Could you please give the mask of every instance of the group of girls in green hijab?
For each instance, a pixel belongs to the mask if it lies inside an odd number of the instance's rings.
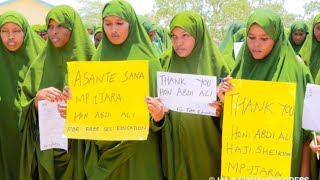
[[[320,67],[320,20],[320,14],[319,14],[315,16],[311,27],[305,41],[298,54],[299,54],[311,72],[311,74],[315,82],[315,84],[320,85],[320,75],[319,71]],[[314,179],[320,179],[320,161],[318,160],[317,159],[316,155],[317,151],[319,153],[320,148],[319,143],[320,145],[320,136],[318,135],[317,134],[317,139],[318,147],[315,143],[313,139],[310,143],[310,147],[311,149],[314,153],[311,154],[311,178]]]
[[[261,9],[254,12],[249,19],[245,30],[244,42],[231,72],[219,50],[213,42],[205,23],[200,15],[191,11],[182,12],[175,16],[170,23],[170,31],[171,39],[160,58],[146,31],[131,5],[123,0],[112,0],[105,5],[102,14],[101,41],[96,50],[77,12],[71,7],[65,5],[57,6],[50,11],[45,19],[48,30],[48,39],[46,43],[30,29],[28,23],[20,14],[13,12],[3,13],[0,18],[1,36],[0,68],[2,75],[0,81],[7,87],[0,90],[1,121],[0,132],[0,179],[140,179],[144,180],[153,179],[207,179],[211,177],[220,177],[221,162],[222,118],[223,104],[219,101],[213,101],[208,105],[217,109],[217,117],[190,114],[165,110],[161,101],[157,97],[156,72],[161,71],[214,76],[224,78],[224,82],[219,84],[217,95],[223,101],[224,92],[231,91],[231,85],[228,81],[232,78],[270,81],[293,82],[297,85],[292,154],[291,176],[296,177],[302,175],[308,176],[302,166],[309,161],[302,156],[308,149],[302,147],[308,134],[301,129],[303,101],[306,83],[312,83],[317,74],[317,69],[313,74],[302,64],[298,62],[295,53],[285,35],[280,16],[271,10]],[[146,141],[128,141],[68,140],[68,151],[53,149],[41,151],[39,140],[39,125],[37,111],[39,100],[47,100],[52,102],[67,101],[71,94],[67,86],[67,62],[89,60],[97,61],[132,60],[149,60],[150,94],[145,99],[150,115],[150,131]],[[254,40],[264,43],[256,32],[265,32],[269,44],[257,52]],[[307,63],[317,68],[317,61],[312,54],[300,53]],[[313,45],[313,40],[317,38],[311,32],[306,41],[312,48],[318,48],[318,44]],[[58,105],[60,116],[65,117],[67,109],[66,105]],[[315,28],[319,20],[315,18]],[[15,140],[9,142],[7,137]]]

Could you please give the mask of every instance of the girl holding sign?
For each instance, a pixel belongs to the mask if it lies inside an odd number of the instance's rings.
[[[83,160],[84,154],[84,142],[80,140],[69,140],[68,152],[57,149],[51,149],[43,151],[40,150],[37,109],[39,100],[47,100],[53,102],[63,101],[62,90],[66,84],[67,72],[67,61],[90,60],[94,53],[95,48],[86,30],[78,13],[72,7],[65,5],[55,6],[47,15],[46,22],[48,29],[48,39],[46,43],[46,47],[39,55],[30,68],[23,84],[23,90],[21,100],[23,108],[21,119],[26,118],[26,123],[28,123],[28,132],[25,136],[23,147],[24,152],[22,161],[24,172],[19,175],[25,178],[56,179],[85,179]]]
[[[163,118],[156,115],[150,120],[151,130],[146,141],[86,141],[85,149],[85,170],[88,179],[114,179],[119,180],[123,179],[162,180],[163,178],[160,157],[159,135],[156,131],[160,130],[162,124],[159,121]],[[121,60],[125,61],[134,60],[148,60],[149,65],[150,95],[155,97],[156,93],[156,72],[161,70],[161,66],[157,58],[156,51],[141,23],[140,23],[134,10],[130,4],[123,0],[113,0],[105,5],[102,14],[103,21],[102,32],[102,39],[92,60],[103,61]],[[68,97],[72,97],[67,88],[63,93]],[[65,116],[66,110],[60,109],[61,116]],[[152,98],[147,97],[146,102]]]
[[[315,81],[315,84],[320,84],[320,75],[319,71],[320,67],[320,48],[319,44],[320,40],[320,14],[319,14],[314,17],[312,29],[309,33],[299,53],[306,64],[309,68]],[[317,158],[316,154],[312,154],[311,159],[311,178],[314,179],[319,179],[319,160],[317,160]],[[318,152],[319,154],[319,146],[316,146],[314,140],[310,143],[310,147],[314,153]],[[320,144],[319,137],[318,135],[317,137],[317,141],[318,145]]]
[[[164,175],[169,179],[207,179],[210,177],[220,177],[221,149],[221,130],[219,118],[209,116],[170,111],[165,118],[165,125],[162,130],[162,152]],[[201,16],[195,12],[189,11],[185,11],[175,16],[170,24],[171,38],[173,46],[165,51],[161,56],[161,60],[164,70],[168,72],[217,76],[217,78],[225,76],[229,74],[229,70],[222,57],[218,49],[214,43]],[[160,105],[156,106],[150,104],[151,110],[161,112],[162,104],[158,99],[154,99]],[[210,105],[217,107],[217,117],[221,112],[221,105],[218,101]]]
[[[308,162],[309,151],[304,144],[305,138],[302,128],[302,116],[304,95],[306,84],[312,82],[312,78],[310,72],[302,63],[298,62],[295,53],[286,37],[281,19],[279,15],[273,11],[268,9],[258,9],[249,18],[247,25],[247,38],[243,45],[233,70],[230,76],[224,78],[224,82],[219,85],[218,95],[221,100],[224,100],[224,93],[228,91],[232,91],[232,84],[228,82],[233,77],[239,79],[241,79],[287,82],[293,82],[297,84],[295,111],[294,114],[294,126],[292,152],[291,167],[291,177],[309,176],[309,160]]]
[[[22,133],[27,131],[28,127],[25,123],[24,119],[19,120],[19,115],[21,107],[19,102],[19,98],[21,90],[21,84],[30,65],[37,55],[44,48],[44,42],[30,27],[24,16],[17,12],[9,11],[2,14],[0,18],[1,37],[0,50],[1,48],[0,57],[0,83],[4,86],[0,90],[0,171],[0,179],[19,179],[20,167],[19,169],[22,139]],[[22,172],[24,167],[20,168]]]

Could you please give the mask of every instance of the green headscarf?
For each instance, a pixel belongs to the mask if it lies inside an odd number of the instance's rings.
[[[243,22],[236,20],[234,20],[229,27],[227,31],[224,36],[223,41],[222,39],[220,46],[219,44],[219,49],[221,53],[224,52],[224,51],[227,46],[227,45],[231,38],[232,39],[234,34],[240,30],[240,29],[245,27],[245,24]]]
[[[308,31],[308,27],[306,23],[306,22],[299,20],[295,21],[291,26],[291,27],[289,35],[289,41],[293,48],[296,53],[297,54],[298,54],[305,41],[307,37]],[[295,44],[295,42],[294,42],[292,37],[293,33],[294,33],[299,30],[305,34],[306,35],[304,41],[299,45]]]
[[[239,42],[243,42],[246,38],[247,35],[246,32],[247,31],[246,28],[242,28],[236,32],[229,40],[229,41],[226,46],[223,52],[222,53],[224,59],[228,66],[230,70],[232,70],[235,62],[236,56],[235,58],[234,49],[234,43]]]
[[[160,26],[156,26],[157,30],[157,36],[155,38],[157,39],[158,37],[160,42],[161,41],[163,45],[163,47],[161,47],[162,52],[166,50],[167,48],[171,47],[172,44],[171,43],[170,33],[169,30],[166,29]]]
[[[221,153],[221,131],[219,118],[207,116],[192,114],[170,111],[166,118],[165,126],[162,130],[162,147],[163,167],[166,178],[171,179],[206,179],[209,177],[220,177]],[[194,47],[190,55],[184,58],[178,56],[173,48],[169,48],[162,54],[161,59],[164,70],[168,72],[205,75],[221,77],[225,77],[229,74],[229,70],[222,57],[219,50],[214,43],[201,16],[193,11],[184,11],[173,18],[170,24],[171,33],[175,27],[180,27],[194,37],[195,41]]]
[[[312,78],[310,73],[304,65],[298,61],[294,52],[286,37],[280,16],[275,12],[269,9],[258,9],[250,16],[247,25],[247,33],[253,24],[258,24],[267,33],[269,37],[273,39],[275,43],[271,52],[265,58],[258,60],[254,59],[245,41],[236,60],[235,66],[232,72],[232,77],[239,79],[261,80],[266,81],[293,82],[297,84],[294,124],[293,140],[292,153],[291,174],[292,177],[298,177],[300,174],[301,154],[303,141],[302,120],[302,114],[305,90],[306,84],[312,82]]]
[[[118,180],[125,179],[163,179],[160,158],[159,138],[157,134],[151,131],[150,131],[146,141],[86,141],[85,167],[88,179],[114,179]],[[131,5],[127,2],[123,0],[112,0],[105,5],[102,14],[102,18],[109,16],[116,16],[126,21],[129,25],[129,33],[127,38],[121,45],[115,45],[110,42],[105,33],[103,33],[103,37],[98,47],[97,51],[92,60],[104,61],[121,60],[119,61],[136,60],[148,60],[149,64],[149,81],[150,96],[156,97],[156,72],[161,70],[161,66],[156,56],[155,50],[145,30],[139,21],[135,12]],[[152,118],[150,124],[152,131],[158,130],[156,127],[152,129],[155,126]]]
[[[103,18],[107,16],[115,16],[119,17],[123,19],[129,23],[129,33],[128,37],[124,43],[116,46],[112,44],[104,33],[101,41],[96,53],[94,55],[93,60],[149,60],[150,80],[150,95],[155,96],[157,91],[156,86],[156,71],[161,71],[161,66],[157,59],[156,52],[154,48],[149,48],[153,46],[148,36],[141,23],[139,23],[137,16],[134,11],[130,4],[125,1],[121,0],[113,0],[105,5],[103,12]],[[104,32],[104,26],[102,31]]]
[[[140,15],[139,17],[138,15],[139,22],[141,22],[144,28],[148,34],[153,31],[157,31],[156,26],[149,18]],[[161,40],[157,33],[156,33],[154,37],[154,41],[152,41],[152,43],[154,46],[157,53],[157,57],[159,57],[165,49],[164,50],[164,45]]]
[[[36,24],[32,26],[32,29],[38,33],[40,31],[47,31],[47,26],[44,24]]]
[[[320,44],[317,40],[314,35],[314,28],[319,22],[320,24],[320,14],[319,14],[317,15],[316,15],[313,21],[312,30],[311,28],[310,33],[307,37],[299,53],[299,54],[309,68],[314,79],[316,84],[320,84],[320,75],[319,71],[320,67]]]
[[[180,27],[189,33],[194,37],[195,41],[194,48],[188,57],[182,58],[177,55],[173,48],[169,48],[162,54],[161,59],[162,65],[165,71],[181,73],[196,74],[211,75],[215,75],[219,77],[224,77],[229,73],[229,69],[224,62],[222,57],[220,53],[215,44],[214,44],[206,26],[203,21],[200,15],[194,12],[190,11],[186,11],[179,14],[174,17],[170,24],[170,32],[176,27]]]
[[[148,18],[144,16],[140,15],[138,15],[138,17],[139,21],[140,21],[147,32],[148,33],[153,32],[151,31],[157,30],[155,24]]]
[[[29,66],[36,56],[42,49],[44,45],[44,41],[30,28],[29,24],[23,15],[17,12],[9,11],[1,15],[0,20],[0,27],[9,22],[17,24],[22,30],[24,35],[22,47],[15,51],[8,51],[1,40],[0,45],[0,84],[3,86],[0,89],[0,133],[0,179],[17,179],[19,178],[21,142],[22,136],[18,127],[24,125],[24,119],[19,120],[19,116],[21,108],[20,105],[20,100],[21,84],[25,77],[25,75]]]
[[[80,179],[84,178],[83,160],[84,152],[84,143],[79,140],[69,140],[69,153],[61,150],[52,150],[40,151],[38,128],[38,122],[33,102],[37,92],[43,88],[54,87],[62,91],[64,86],[67,85],[67,62],[72,61],[77,61],[90,60],[94,54],[95,48],[85,28],[79,15],[72,7],[65,5],[61,5],[55,7],[48,12],[46,19],[46,25],[48,26],[51,19],[55,20],[59,24],[72,31],[68,42],[63,48],[56,48],[49,37],[46,43],[46,47],[39,55],[33,63],[30,68],[23,84],[23,91],[21,97],[21,102],[23,109],[21,116],[21,118],[26,117],[26,123],[28,123],[31,131],[25,134],[25,159],[21,162],[25,162],[25,172],[21,173],[21,176],[31,177],[34,171],[38,171],[40,179],[61,179],[73,177],[75,179]],[[32,161],[35,161],[35,151],[36,151],[38,163],[38,170],[31,169]]]
[[[102,32],[102,28],[103,27],[99,26],[95,29],[94,36],[99,32]]]

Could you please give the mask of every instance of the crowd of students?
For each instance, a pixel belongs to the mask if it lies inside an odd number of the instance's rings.
[[[46,17],[46,25],[32,28],[21,14],[14,11],[3,12],[0,17],[0,33],[1,37],[0,48],[0,82],[3,86],[0,91],[0,179],[133,179],[145,180],[155,179],[204,179],[221,176],[222,119],[224,96],[225,92],[232,91],[233,85],[229,82],[232,78],[268,81],[292,82],[297,84],[292,153],[291,177],[304,177],[319,178],[319,166],[314,153],[320,150],[310,138],[310,132],[302,129],[302,119],[304,96],[307,83],[320,84],[320,45],[320,14],[315,17],[312,27],[308,28],[305,22],[299,21],[292,24],[290,31],[286,31],[278,14],[271,9],[257,9],[249,18],[247,23],[235,22],[231,25],[219,47],[215,45],[204,21],[200,14],[192,11],[184,11],[174,16],[170,23],[169,30],[157,26],[145,17],[137,16],[131,5],[124,0],[112,0],[103,7],[101,26],[92,33],[94,44],[79,15],[71,6],[59,5],[50,10]],[[150,131],[146,141],[132,141],[68,140],[68,151],[57,149],[40,151],[38,113],[38,101],[47,100],[52,102],[67,101],[72,95],[67,85],[67,61],[86,61],[142,60],[149,60],[149,95],[145,99],[150,115]],[[157,96],[156,75],[158,71],[215,76],[225,80],[217,85],[217,99],[208,105],[216,109],[216,117],[168,111]],[[62,117],[66,117],[67,105],[58,105],[57,109]],[[233,46],[234,42],[243,42],[240,52],[235,55]],[[320,135],[318,139],[320,145]]]

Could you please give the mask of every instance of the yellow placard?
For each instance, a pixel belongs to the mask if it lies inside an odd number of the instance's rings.
[[[296,83],[290,83],[263,81],[241,80],[235,79],[231,81],[235,85],[234,90],[225,94],[222,146],[222,171],[221,175],[226,179],[232,179],[258,177],[272,178],[275,177],[290,177],[291,167],[293,133],[295,100],[296,94]]]
[[[81,139],[104,140],[146,140],[149,132],[149,114],[146,103],[144,102],[145,98],[149,93],[149,85],[148,62],[141,60],[137,61],[115,61],[93,62],[68,62],[68,83],[72,93],[72,99],[67,101],[67,112],[66,125],[64,131],[68,138]]]

